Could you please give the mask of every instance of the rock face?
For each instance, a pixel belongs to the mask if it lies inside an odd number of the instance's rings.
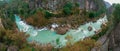
[[[91,25],[90,27],[89,25],[88,30],[91,31],[92,29]]]
[[[120,22],[113,30],[110,35],[109,39],[110,39],[109,43],[109,47],[108,45],[110,51],[120,51]]]
[[[109,39],[107,39],[108,37],[107,38],[108,35],[106,33],[105,35],[99,38],[96,43],[100,44],[99,47],[95,47],[90,50],[92,51],[108,51],[108,47]]]
[[[104,1],[106,6],[106,8],[112,7],[110,6],[112,5],[108,2]]]
[[[69,0],[35,0],[37,1],[33,0],[29,0],[30,7],[32,8],[39,7],[50,10],[56,10],[61,8],[59,7],[62,7],[65,3],[66,2]],[[68,1],[72,1],[74,0],[70,0]]]
[[[70,2],[74,4],[75,3],[79,3],[80,5],[81,10],[82,9],[91,10],[95,10],[96,11],[100,9],[100,7],[105,7],[105,4],[103,0],[28,0],[30,8],[36,8],[40,7],[45,9],[55,11],[60,9],[64,7],[63,6],[66,4],[64,3]]]

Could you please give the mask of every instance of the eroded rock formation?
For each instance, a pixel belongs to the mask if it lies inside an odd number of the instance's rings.
[[[70,2],[74,4],[75,3],[79,3],[80,5],[80,7],[81,9],[92,10],[96,11],[100,9],[100,7],[104,7],[105,5],[104,1],[102,0],[97,1],[99,0],[95,1],[97,0],[28,0],[30,8],[36,8],[40,7],[45,9],[55,11],[60,9],[63,8],[64,5],[68,2]]]

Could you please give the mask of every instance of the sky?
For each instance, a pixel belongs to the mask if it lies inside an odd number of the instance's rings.
[[[120,0],[104,0],[110,3],[111,4],[116,3],[120,3]]]

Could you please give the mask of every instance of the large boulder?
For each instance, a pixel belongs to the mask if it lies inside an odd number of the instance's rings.
[[[56,29],[56,33],[62,35],[64,35],[68,30],[69,29],[64,27],[60,27]]]
[[[68,26],[69,25],[66,25],[59,27],[55,29],[57,34],[63,35],[69,30],[71,26],[70,25]]]
[[[88,29],[90,31],[92,31],[92,26],[89,26]]]
[[[102,23],[101,28],[102,26],[102,28],[107,26],[107,24],[106,23]]]

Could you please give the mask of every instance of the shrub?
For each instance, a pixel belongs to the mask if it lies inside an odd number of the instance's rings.
[[[72,12],[73,4],[71,2],[67,2],[64,6],[63,9],[63,13],[66,15],[70,15]]]
[[[60,49],[60,51],[90,51],[91,49],[92,48],[97,45],[95,45],[96,43],[96,41],[95,40],[90,38],[87,38],[82,41],[80,41],[76,43],[73,45],[69,45]]]
[[[67,8],[66,7],[70,9],[70,11],[73,7],[73,3],[69,2],[67,2],[64,6],[63,8]]]
[[[95,16],[95,12],[91,11],[89,13],[88,11],[89,18],[94,18]]]
[[[116,4],[114,5],[115,9],[113,13],[113,17],[114,16],[116,21],[119,22],[120,20],[120,4]]]
[[[47,11],[44,12],[45,18],[49,19],[51,17],[55,15]]]
[[[78,3],[77,1],[75,4],[75,7],[79,7],[80,5],[79,1]]]
[[[11,45],[15,45],[19,47],[23,47],[26,43],[27,46],[27,39],[26,41],[27,36],[23,33],[15,31],[10,30],[0,29],[0,37],[1,41],[0,42],[6,44],[4,45],[9,45],[7,46]],[[22,38],[21,39],[21,37],[22,37]]]
[[[7,47],[7,46],[1,43],[0,44],[0,51],[6,51]]]
[[[40,27],[44,26],[48,24],[48,20],[45,18],[43,13],[41,12],[37,12],[36,14],[32,15],[32,16],[27,18],[26,21],[27,23],[36,27]]]
[[[63,8],[63,13],[66,15],[70,15],[72,13],[70,9],[67,7],[65,8]]]

